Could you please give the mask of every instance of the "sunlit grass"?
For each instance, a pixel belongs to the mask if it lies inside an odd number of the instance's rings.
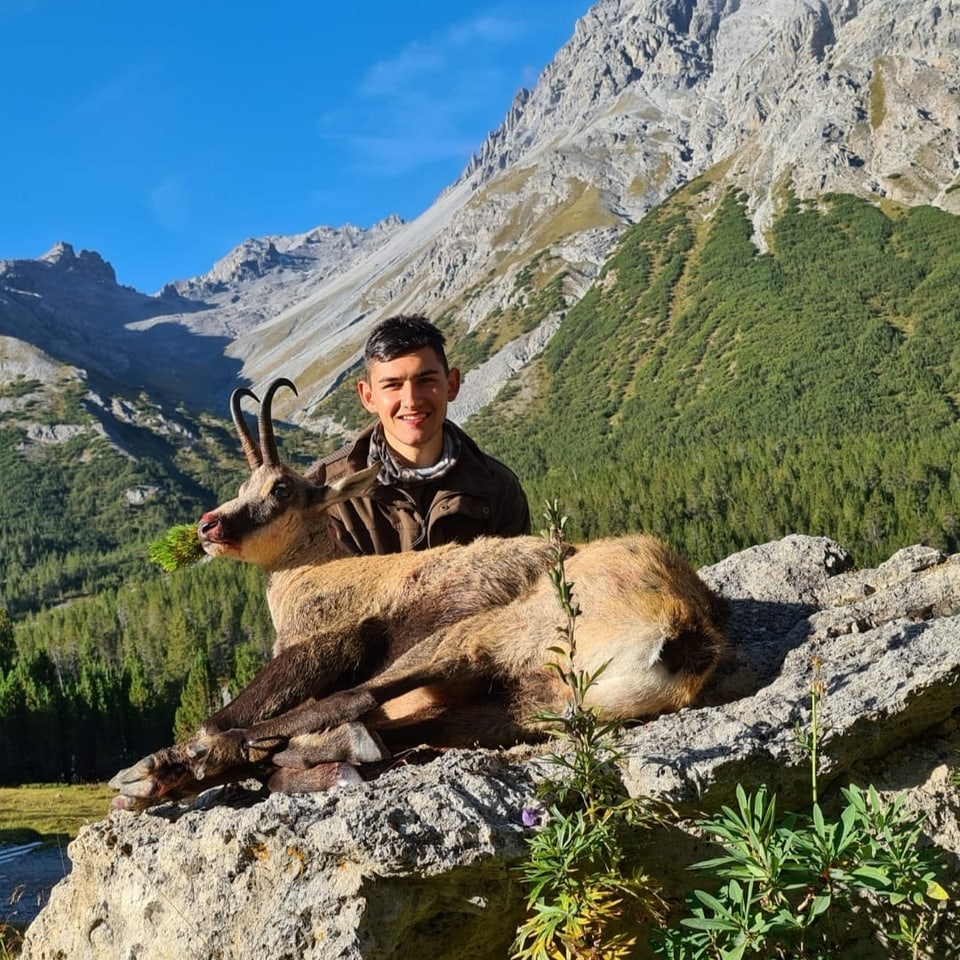
[[[38,840],[49,846],[64,844],[75,837],[83,825],[101,819],[107,815],[110,801],[115,794],[106,784],[65,785],[61,784],[40,784],[15,787],[0,787],[0,843],[20,844]]]

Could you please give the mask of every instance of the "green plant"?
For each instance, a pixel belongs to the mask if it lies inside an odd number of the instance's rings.
[[[548,761],[562,769],[559,776],[542,781],[537,790],[540,805],[524,810],[524,822],[532,826],[537,819],[543,821],[529,839],[529,857],[521,869],[527,887],[527,918],[519,928],[513,946],[513,960],[564,960],[626,957],[636,938],[639,923],[659,919],[662,904],[653,881],[634,865],[638,837],[655,816],[647,804],[626,795],[615,764],[621,756],[612,738],[617,725],[602,721],[585,703],[586,695],[600,672],[590,675],[576,669],[576,622],[580,610],[573,598],[573,585],[566,580],[564,530],[567,520],[554,500],[547,505],[548,528],[543,534],[554,547],[554,563],[550,575],[564,618],[554,652],[559,660],[551,665],[569,693],[567,708],[561,713],[543,712],[537,716],[564,748],[548,754]]]
[[[812,805],[809,817],[791,813],[778,818],[775,797],[762,785],[753,795],[737,785],[735,808],[724,806],[718,816],[703,821],[700,826],[724,848],[721,856],[695,864],[693,868],[722,881],[714,893],[697,888],[688,899],[691,915],[681,920],[681,927],[668,931],[657,946],[657,955],[673,959],[714,957],[723,960],[750,957],[826,960],[843,955],[844,943],[853,936],[852,922],[858,914],[886,937],[888,956],[896,956],[897,943],[914,959],[936,921],[936,905],[949,897],[936,878],[939,856],[935,850],[918,848],[924,818],[905,811],[903,795],[884,801],[875,788],[852,785],[841,791],[844,803],[837,819],[828,819],[817,800],[818,748],[822,732],[822,703],[824,692],[819,661],[815,659],[811,687],[811,718],[809,730],[800,737],[800,746],[810,755]]]
[[[168,573],[197,562],[205,556],[198,534],[196,524],[182,524],[171,527],[166,533],[149,544],[149,559]]]
[[[23,931],[15,925],[5,922],[0,922],[0,960],[8,960],[20,956],[23,940]]]
[[[798,721],[795,726],[795,735],[799,748],[809,757],[810,769],[811,797],[814,805],[818,802],[818,781],[819,743],[825,731],[821,711],[825,688],[822,676],[822,660],[816,655],[811,658],[812,674],[810,689],[810,714],[809,725],[805,725]]]

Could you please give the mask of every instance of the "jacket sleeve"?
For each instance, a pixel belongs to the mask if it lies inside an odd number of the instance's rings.
[[[495,530],[491,530],[492,534],[503,537],[510,537],[529,534],[531,530],[531,521],[528,501],[518,479],[512,474],[504,479],[503,487],[498,497],[498,518]]]
[[[334,514],[334,507],[328,513],[328,528],[340,556],[345,557],[358,556],[362,554],[360,546],[348,530],[342,519]]]

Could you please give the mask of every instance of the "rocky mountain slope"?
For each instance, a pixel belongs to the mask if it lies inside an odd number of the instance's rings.
[[[443,319],[455,338],[483,325],[496,327],[505,309],[528,302],[537,289],[558,281],[568,306],[584,293],[624,227],[641,218],[678,186],[705,171],[747,191],[758,247],[788,183],[803,197],[830,191],[852,192],[888,204],[930,203],[960,213],[960,142],[958,49],[960,9],[934,0],[906,4],[892,0],[741,0],[601,0],[586,13],[533,90],[520,92],[501,126],[482,144],[461,177],[412,223],[389,218],[369,230],[321,228],[296,237],[268,237],[245,242],[201,277],[169,284],[154,298],[117,286],[100,256],[59,245],[39,261],[0,263],[0,333],[34,343],[58,360],[220,411],[226,391],[239,380],[257,385],[279,374],[295,378],[302,394],[278,412],[311,425],[308,414],[354,362],[370,324],[386,314],[418,310]],[[520,330],[500,337],[504,357],[467,377],[460,418],[483,405],[527,361],[561,321],[563,310],[554,308]]]
[[[236,336],[251,330],[335,275],[351,258],[378,246],[403,224],[394,216],[366,231],[348,225],[339,229],[321,227],[304,234],[286,237],[276,236],[247,240],[216,263],[206,275],[168,284],[154,297],[117,284],[113,268],[94,251],[75,252],[70,243],[58,242],[38,260],[0,261],[0,334],[18,339],[80,369],[196,407],[217,406],[241,374],[239,361],[229,360],[224,353]],[[28,369],[16,371],[29,377]]]

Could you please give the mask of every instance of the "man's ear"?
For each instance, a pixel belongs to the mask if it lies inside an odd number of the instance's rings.
[[[373,401],[373,392],[370,383],[362,379],[357,382],[358,394],[362,404],[367,411],[376,415],[377,409]]]
[[[461,384],[461,371],[455,367],[449,370],[447,375],[448,385],[448,390],[447,399],[449,403],[455,400],[459,392]]]

